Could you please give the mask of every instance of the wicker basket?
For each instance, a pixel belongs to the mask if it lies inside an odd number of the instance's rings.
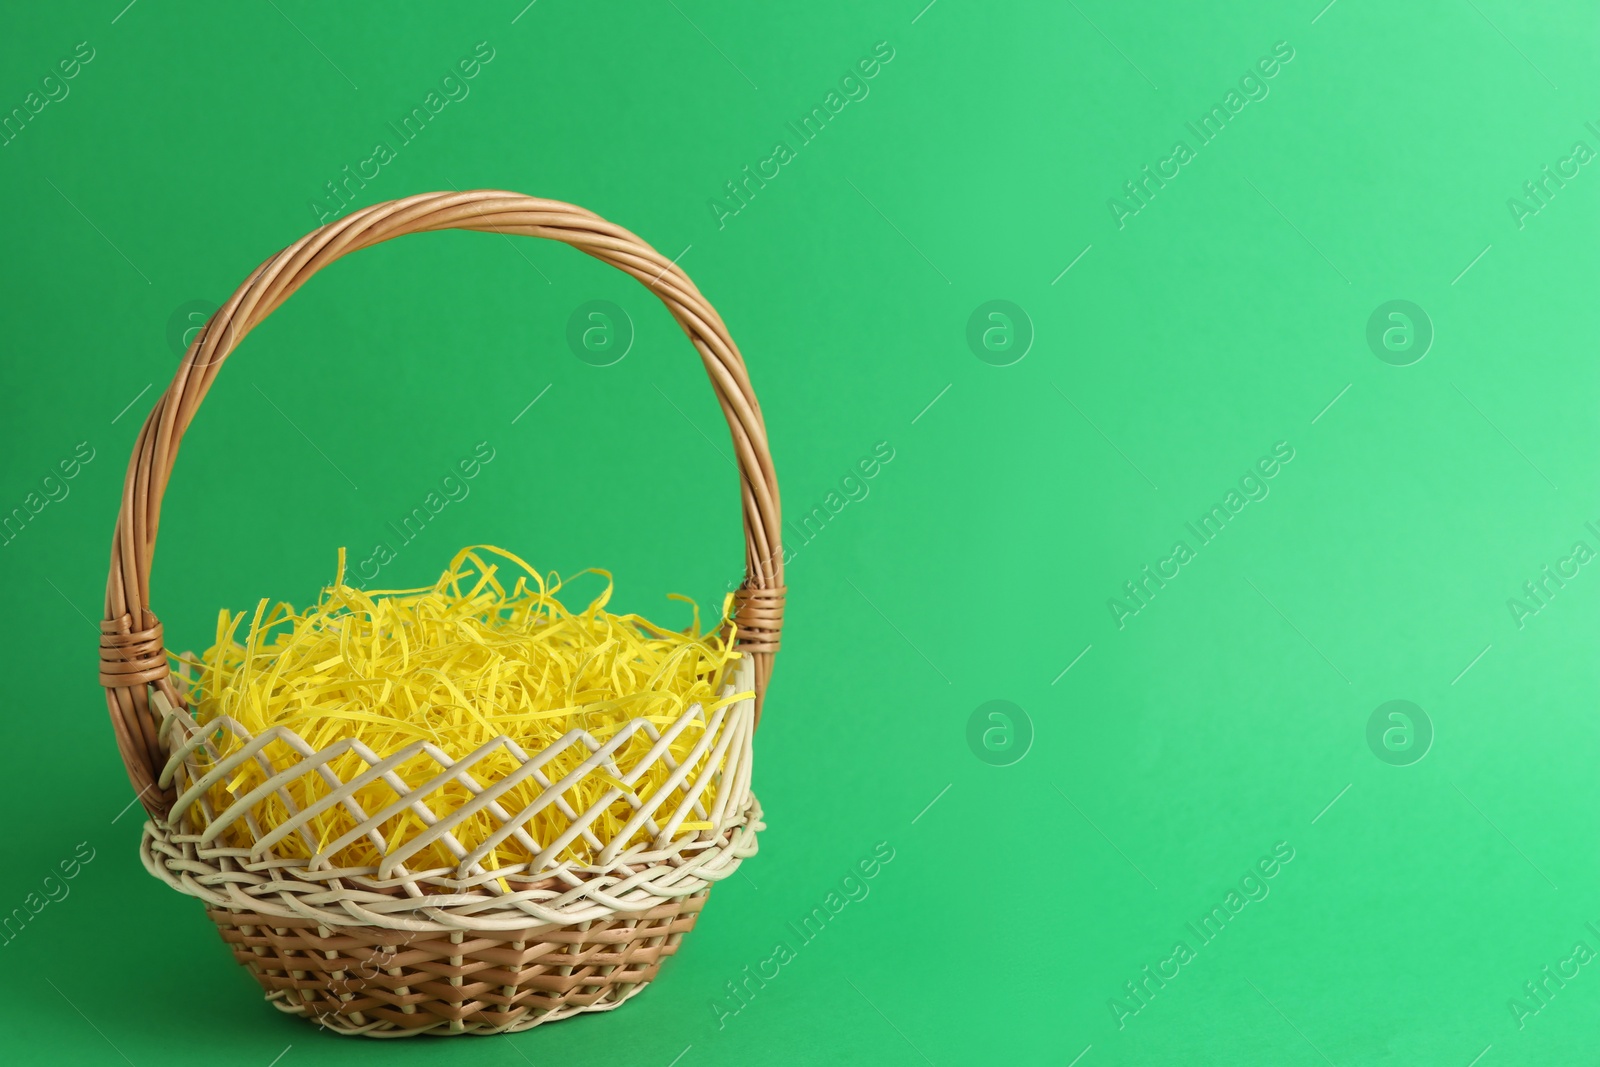
[[[742,359],[720,318],[679,268],[631,233],[575,206],[499,190],[423,194],[363,209],[308,235],[262,263],[210,319],[142,427],[129,468],[114,539],[100,650],[101,676],[120,753],[147,813],[141,852],[147,869],[176,889],[202,900],[228,946],[279,1009],[341,1032],[376,1036],[517,1031],[574,1014],[613,1009],[650,981],[694,924],[710,889],[755,851],[762,810],[750,790],[751,744],[779,640],[784,595],[778,490],[761,415]],[[455,811],[431,811],[424,802],[427,786],[410,789],[386,770],[406,754],[372,754],[349,739],[318,752],[281,727],[254,739],[226,721],[240,741],[217,769],[216,731],[198,732],[167,661],[160,622],[150,608],[149,583],[161,501],[183,434],[226,357],[240,340],[316,272],[344,255],[405,234],[454,228],[557,239],[631,274],[662,300],[699,352],[732,433],[741,481],[747,578],[734,597],[741,658],[729,683],[757,694],[708,715],[698,704],[665,730],[638,719],[625,732],[646,731],[671,770],[668,742],[697,716],[704,721],[702,748],[715,768],[687,791],[663,788],[648,799],[616,789],[588,812],[562,811],[580,829],[603,806],[622,798],[633,806],[646,839],[629,848],[588,840],[595,857],[586,867],[553,860],[561,842],[532,842],[522,827],[545,804],[563,805],[562,784],[539,777],[547,753],[523,753],[501,738],[522,765],[513,777],[534,776],[546,793],[522,812],[499,808],[497,782],[473,779],[475,754],[456,761],[433,749],[441,775],[461,781],[474,797]],[[321,775],[340,804],[363,782],[388,781],[395,802],[378,812],[351,810],[370,832],[387,815],[410,807],[460,860],[454,869],[413,870],[404,865],[414,848],[396,849],[378,869],[333,867],[334,841],[308,861],[281,859],[270,846],[314,812],[301,812],[270,835],[258,832],[248,813],[249,796],[219,813],[206,800],[209,783],[275,740],[295,748],[302,760],[262,787],[275,788],[300,775]],[[491,811],[506,837],[519,834],[538,856],[524,868],[487,872],[448,832],[468,809]],[[348,783],[330,777],[325,759],[355,750],[370,767]],[[605,762],[610,747],[579,731],[551,747],[589,746],[586,768]],[[249,828],[250,849],[223,847],[221,831],[229,825]],[[678,834],[684,820],[711,822],[711,830]]]

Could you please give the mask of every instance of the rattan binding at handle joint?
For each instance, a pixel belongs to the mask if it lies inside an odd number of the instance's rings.
[[[680,268],[632,233],[580,207],[506,191],[480,190],[419,195],[367,207],[315,230],[259,265],[215,314],[187,350],[168,389],[157,400],[137,438],[127,474],[113,542],[100,649],[100,675],[120,753],[142,803],[153,816],[163,817],[172,801],[155,786],[165,758],[156,735],[160,725],[149,703],[152,685],[175,706],[181,705],[163,649],[161,623],[150,607],[150,578],[162,499],[184,433],[224,361],[245,336],[319,270],[347,254],[410,233],[463,229],[558,240],[634,276],[663,302],[698,351],[732,435],[741,490],[746,550],[746,579],[735,595],[734,616],[740,631],[740,647],[753,658],[759,716],[781,632],[784,595],[779,491],[761,412],[740,353],[715,310]]]

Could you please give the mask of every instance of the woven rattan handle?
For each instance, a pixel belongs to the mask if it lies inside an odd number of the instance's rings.
[[[119,749],[135,789],[150,814],[164,817],[172,798],[162,795],[155,782],[165,759],[157,739],[159,723],[149,704],[152,685],[177,707],[181,701],[171,679],[158,618],[150,609],[149,583],[163,494],[183,435],[227,355],[250,332],[315,273],[346,254],[410,233],[458,228],[559,240],[633,275],[660,298],[698,350],[732,434],[741,486],[746,552],[746,579],[735,595],[740,647],[754,659],[758,716],[779,642],[784,599],[779,493],[762,417],[742,357],[717,313],[675,264],[631,233],[577,206],[509,192],[481,190],[420,195],[364,208],[307,235],[260,265],[217,312],[186,352],[174,378],[145,421],[130,462],[115,533],[100,646],[101,673]]]

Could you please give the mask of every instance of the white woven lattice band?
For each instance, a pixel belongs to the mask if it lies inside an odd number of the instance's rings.
[[[755,709],[748,697],[708,714],[696,703],[663,729],[645,719],[635,719],[604,742],[576,728],[539,753],[527,754],[504,735],[457,760],[425,741],[384,757],[351,738],[316,751],[292,730],[276,728],[254,737],[229,718],[198,726],[188,713],[173,708],[157,695],[163,716],[161,739],[170,755],[159,784],[178,793],[170,819],[147,821],[141,852],[147,869],[174,887],[211,905],[338,925],[363,924],[402,930],[508,930],[549,923],[572,924],[643,910],[694,894],[731,875],[743,859],[755,853],[762,812],[750,788]],[[612,768],[614,752],[642,732],[652,744],[647,754],[586,810],[574,811],[563,796],[573,783],[597,768]],[[260,765],[268,779],[218,812],[212,805],[212,787],[252,761]],[[334,804],[344,805],[357,825],[341,838],[319,844],[309,832],[308,822]],[[384,859],[378,868],[337,867],[330,858],[362,835],[370,839]],[[501,827],[470,851],[455,838],[451,828],[478,812],[488,812]],[[380,825],[410,810],[428,829],[392,850],[382,836]],[[533,817],[550,806],[559,810],[571,827],[552,842],[535,841],[526,829]],[[610,842],[597,839],[590,824],[620,801],[634,810],[623,832]],[[498,749],[512,755],[519,769],[494,781],[480,782],[472,773],[474,765]],[[526,864],[486,869],[482,861],[493,847],[512,838],[534,857]],[[288,806],[292,817],[268,831],[256,824],[253,807],[273,792]],[[405,861],[437,841],[459,861],[454,868],[411,870]],[[393,768],[420,754],[435,760],[440,770],[421,783],[404,782]],[[324,787],[322,798],[302,811],[286,785],[314,774]],[[555,757],[576,747],[588,750],[581,767],[552,781],[542,771]],[[513,785],[532,779],[542,792],[521,810],[507,811],[499,802]],[[363,810],[353,794],[376,784],[389,786],[394,800],[376,811]],[[440,785],[449,779],[464,786],[470,799],[451,810],[435,811]],[[645,798],[628,788],[658,763],[668,770],[667,784]],[[330,760],[352,752],[367,765],[362,773],[343,782],[329,769]],[[297,834],[312,854],[310,860],[281,857],[272,846]],[[584,866],[554,858],[580,837],[596,859]],[[670,744],[692,726],[701,736],[682,762],[673,757]],[[300,757],[282,771],[274,771],[262,750],[273,744]],[[745,656],[724,694],[750,689],[751,665]],[[249,849],[221,844],[230,827],[255,844]],[[685,821],[710,822],[712,829],[685,834],[678,829]],[[676,788],[702,760],[707,768],[685,789]],[[236,740],[218,745],[223,732]]]

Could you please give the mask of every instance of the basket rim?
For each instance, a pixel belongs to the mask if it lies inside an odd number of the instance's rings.
[[[327,927],[367,927],[415,932],[516,930],[549,925],[569,925],[649,910],[667,901],[692,896],[733,875],[743,861],[758,852],[758,833],[765,828],[761,805],[752,792],[739,816],[716,842],[703,842],[694,854],[645,865],[616,864],[606,870],[569,869],[573,883],[563,892],[551,887],[531,887],[503,893],[490,886],[448,894],[410,894],[404,886],[367,886],[361,877],[330,870],[320,877],[303,868],[281,867],[253,871],[230,856],[209,851],[203,856],[192,835],[175,833],[167,822],[149,817],[144,824],[140,852],[145,869],[168,885],[213,907],[311,921]]]

